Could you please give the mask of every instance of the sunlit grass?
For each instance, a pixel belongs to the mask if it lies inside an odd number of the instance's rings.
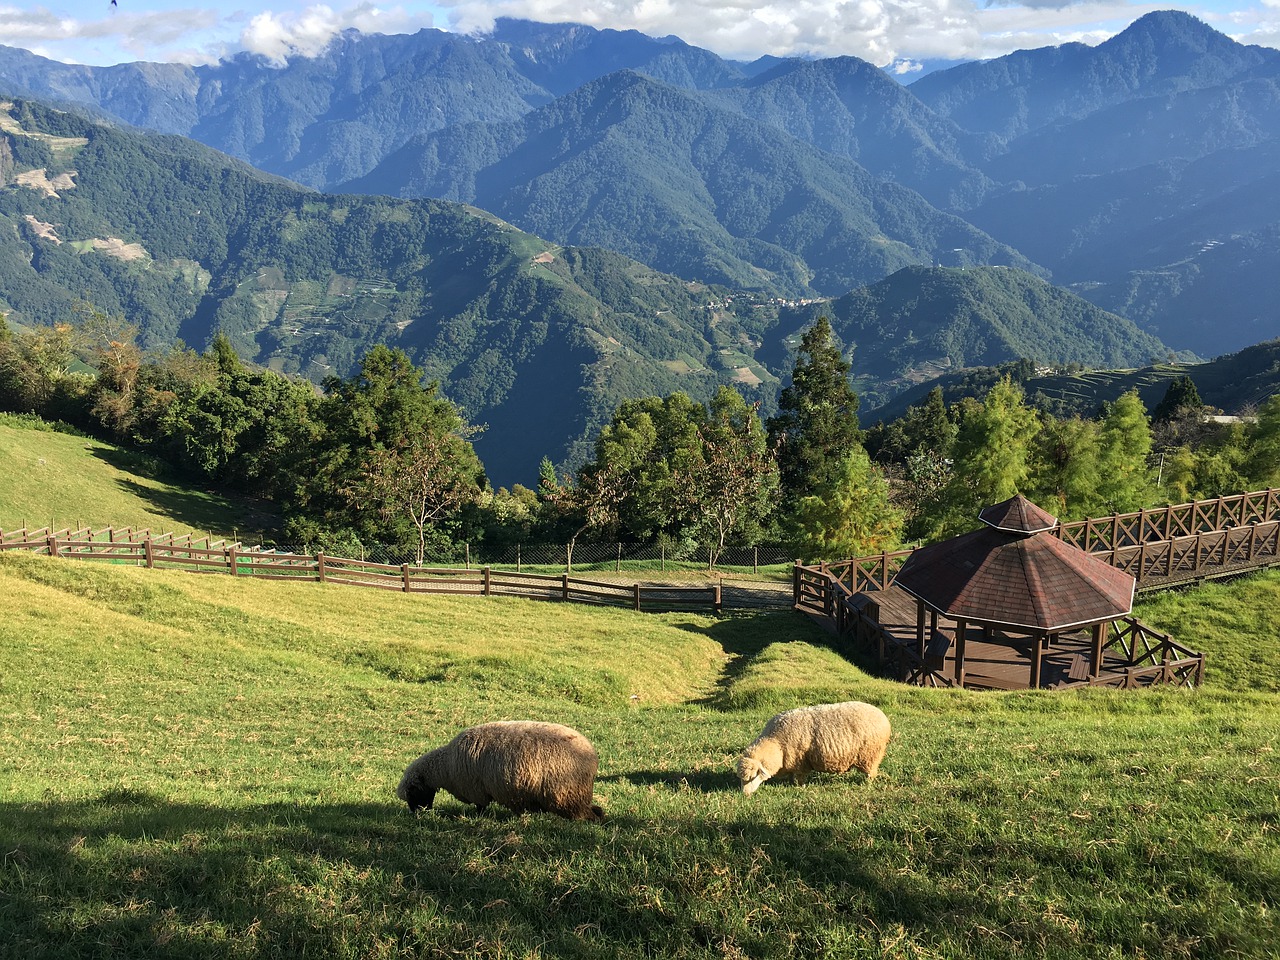
[[[980,693],[913,689],[875,678],[828,646],[828,637],[798,615],[665,616],[508,599],[450,598],[107,567],[27,556],[0,557],[0,957],[289,957],[466,956],[489,957],[1273,957],[1280,872],[1280,716],[1275,693],[1246,670],[1217,669],[1220,659],[1272,666],[1267,612],[1280,590],[1276,577],[1242,582],[1208,593],[1210,609],[1258,611],[1244,620],[1197,613],[1193,595],[1157,601],[1141,614],[1183,636],[1173,621],[1199,616],[1197,646],[1211,652],[1203,691]],[[437,810],[412,817],[391,793],[408,760],[473,722],[531,716],[573,724],[594,740],[602,758],[596,793],[609,818],[599,825],[473,809],[442,795]],[[772,782],[748,799],[736,789],[731,762],[776,709],[835,699],[868,699],[889,713],[896,732],[879,779],[821,775],[802,788]]]
[[[0,529],[55,527],[61,529],[80,525],[148,528],[160,533],[214,532],[217,536],[229,536],[235,531],[259,531],[272,525],[275,519],[260,506],[235,500],[176,481],[157,461],[90,438],[24,427],[18,419],[0,416]]]

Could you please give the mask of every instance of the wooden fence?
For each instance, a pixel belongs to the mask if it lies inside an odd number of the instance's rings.
[[[458,569],[383,564],[340,557],[286,553],[243,547],[240,543],[132,529],[0,530],[0,551],[21,550],[70,559],[131,564],[139,566],[254,577],[260,579],[316,582],[418,593],[508,596],[625,607],[644,612],[693,611],[719,612],[722,607],[720,584],[692,587],[594,581],[563,575],[543,575],[495,571],[490,568]]]
[[[1059,524],[1051,533],[1067,542],[1092,553],[1105,552],[1146,543],[1168,541],[1238,527],[1280,520],[1280,489],[1261,490],[1128,513]]]

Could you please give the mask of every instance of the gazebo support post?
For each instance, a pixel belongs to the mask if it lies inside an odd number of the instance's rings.
[[[1043,648],[1048,645],[1049,637],[1048,633],[1037,633],[1033,638],[1031,653],[1030,678],[1029,689],[1039,689],[1041,680]]]
[[[1100,675],[1103,658],[1103,646],[1107,625],[1104,621],[1094,625],[1092,629],[1092,644],[1090,670],[1090,678],[1096,678]]]
[[[926,645],[925,614],[926,610],[925,604],[923,600],[917,598],[917,653],[922,662],[925,657]]]
[[[957,688],[963,689],[965,680],[965,655],[967,624],[963,618],[956,621],[956,652],[955,675]]]

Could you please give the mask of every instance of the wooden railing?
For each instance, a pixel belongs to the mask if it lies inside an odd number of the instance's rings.
[[[240,544],[132,530],[41,530],[0,531],[0,551],[21,550],[70,559],[132,564],[145,567],[221,573],[271,580],[295,580],[420,593],[507,596],[626,607],[639,611],[721,611],[721,586],[686,587],[594,581],[563,575],[544,575],[496,571],[490,568],[460,569],[384,564],[331,556],[284,553],[244,547]]]
[[[1145,543],[1167,541],[1225,529],[1280,520],[1280,489],[1261,490],[1128,513],[1064,523],[1051,532],[1065,541],[1089,552],[1104,552]]]
[[[1204,681],[1205,656],[1175,642],[1170,635],[1155,630],[1133,617],[1124,617],[1110,623],[1103,649],[1117,651],[1119,658],[1127,662],[1128,666],[1118,669],[1112,668],[1095,677],[1069,683],[1064,686],[1101,686],[1127,689],[1155,685],[1169,685],[1195,688]]]
[[[824,563],[803,569],[814,572],[846,587],[850,594],[868,590],[885,590],[892,584],[905,561],[913,552],[912,548],[897,551],[865,556],[843,561]],[[796,604],[801,603],[797,593]]]

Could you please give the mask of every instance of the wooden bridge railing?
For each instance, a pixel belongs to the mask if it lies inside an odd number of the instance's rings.
[[[1280,489],[1261,490],[1128,513],[1062,523],[1051,534],[1089,552],[1104,552],[1151,542],[1167,541],[1237,527],[1280,520]]]
[[[404,564],[397,566],[323,555],[292,554],[244,548],[241,544],[165,534],[154,536],[148,531],[117,531],[121,535],[105,539],[90,530],[42,530],[0,531],[0,551],[20,550],[77,560],[97,560],[195,572],[215,572],[273,580],[311,581],[419,593],[508,596],[627,607],[640,611],[719,611],[723,608],[720,584],[702,587],[632,584],[586,580],[565,575],[544,575],[495,571],[488,567],[467,569],[433,568]]]

